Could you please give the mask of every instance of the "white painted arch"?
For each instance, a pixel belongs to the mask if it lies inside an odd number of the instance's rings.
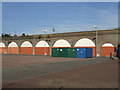
[[[110,43],[106,43],[101,46],[103,47],[114,47],[114,45]]]
[[[11,42],[8,46],[9,47],[18,47],[18,46],[15,42]]]
[[[74,47],[95,47],[95,45],[93,41],[87,38],[83,38],[79,40],[75,43]]]
[[[50,47],[48,43],[45,41],[39,41],[36,45],[35,47]]]
[[[57,40],[54,44],[53,47],[71,47],[71,46],[68,41],[63,39],[61,39]]]
[[[21,47],[32,47],[32,44],[28,41],[24,41],[21,45]]]
[[[0,42],[0,47],[5,47],[5,44],[2,42]]]

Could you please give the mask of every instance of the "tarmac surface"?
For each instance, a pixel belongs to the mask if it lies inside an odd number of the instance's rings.
[[[27,55],[29,56],[21,55],[3,55],[2,59],[3,61],[3,85],[4,88],[57,88],[61,87],[68,88],[117,88],[118,86],[118,61],[117,59],[113,61],[106,57],[98,58],[89,58],[85,59],[75,58],[64,58],[45,56],[33,56]]]

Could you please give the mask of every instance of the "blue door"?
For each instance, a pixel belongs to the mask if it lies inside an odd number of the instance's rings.
[[[118,46],[117,52],[117,56],[120,60],[120,43]]]
[[[114,50],[114,52],[117,52],[118,48],[119,47],[115,47]]]
[[[76,57],[79,58],[85,58],[86,57],[85,54],[86,51],[85,48],[77,48],[76,53]]]
[[[86,58],[91,58],[92,56],[92,48],[86,48]]]

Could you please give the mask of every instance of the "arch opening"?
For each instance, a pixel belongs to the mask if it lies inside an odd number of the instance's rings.
[[[17,44],[15,42],[11,42],[8,46],[8,54],[18,54],[18,49],[19,49]]]
[[[59,40],[58,40],[54,43],[53,47],[56,48],[62,47],[62,48],[66,47],[64,48],[68,47],[72,47],[71,46],[67,40],[61,39]]]
[[[5,47],[5,44],[2,42],[0,42],[0,47]]]
[[[110,43],[104,43],[101,47],[100,52],[101,56],[110,56],[110,53],[114,53],[114,45]]]
[[[83,38],[79,40],[75,43],[74,47],[95,47],[95,45],[93,41],[87,38]]]
[[[29,55],[33,54],[33,48],[32,44],[28,41],[24,41],[21,45],[20,50],[20,54],[31,54]]]
[[[96,49],[95,45],[93,41],[87,38],[83,38],[79,40],[75,43],[74,47],[77,48],[92,48],[92,55],[95,56],[96,56]]]
[[[36,44],[35,49],[35,55],[50,55],[50,48],[49,44],[45,41],[40,41]]]
[[[24,41],[21,45],[21,47],[32,47],[32,44],[28,41]]]
[[[2,42],[0,42],[0,54],[6,54],[7,53],[6,50],[5,44]]]

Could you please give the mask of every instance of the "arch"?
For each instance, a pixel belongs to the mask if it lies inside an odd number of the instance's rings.
[[[28,41],[24,41],[21,45],[20,50],[20,54],[33,54],[33,48],[32,44]]]
[[[67,40],[61,39],[59,40],[58,40],[54,43],[53,47],[71,47],[71,46]]]
[[[2,42],[0,42],[0,47],[5,47],[5,44]]]
[[[79,40],[75,43],[74,47],[91,47],[89,46],[94,47],[95,47],[95,45],[93,41],[87,38],[83,38]]]
[[[32,47],[32,44],[28,41],[24,41],[21,45],[21,47]]]
[[[101,46],[100,51],[101,56],[109,56],[111,55],[109,54],[114,52],[114,45],[111,43],[105,43]]]
[[[7,53],[6,50],[5,44],[2,42],[0,42],[0,54],[6,54]]]
[[[15,42],[11,42],[8,46],[9,47],[18,47],[18,46]]]
[[[35,47],[50,47],[48,43],[45,41],[39,41],[36,45]]]
[[[48,43],[45,41],[40,41],[36,44],[35,49],[35,55],[50,55],[50,48],[48,47],[50,47]]]
[[[11,42],[8,46],[8,54],[18,54],[18,49],[19,49],[17,44],[15,42]]]
[[[101,46],[104,47],[114,47],[114,45],[110,43],[105,43]]]
[[[93,54],[91,55],[96,56],[96,49],[95,45],[93,41],[87,38],[83,38],[79,40],[75,43],[74,47],[79,48],[92,48],[92,52]]]

